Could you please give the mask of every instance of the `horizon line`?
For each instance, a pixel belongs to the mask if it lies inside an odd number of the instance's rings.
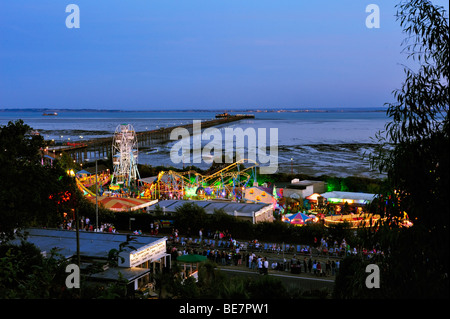
[[[16,107],[12,108],[0,108],[0,112],[11,111],[64,111],[81,112],[85,111],[98,112],[167,112],[165,113],[174,112],[191,112],[195,111],[212,112],[313,112],[336,111],[352,110],[365,111],[386,111],[386,107],[327,107],[297,108],[293,107],[285,108],[272,108],[268,107],[264,108],[228,108],[206,109],[202,108],[176,109],[142,109],[144,108],[135,109],[102,108],[49,108],[31,107],[19,108]]]

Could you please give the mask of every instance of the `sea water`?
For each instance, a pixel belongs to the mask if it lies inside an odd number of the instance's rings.
[[[322,175],[380,177],[376,172],[372,171],[365,155],[373,150],[375,133],[383,130],[389,119],[383,110],[354,109],[344,110],[328,109],[330,110],[292,111],[251,111],[243,114],[254,114],[255,118],[228,123],[217,127],[221,130],[227,128],[262,128],[269,132],[269,128],[276,128],[278,132],[278,163],[280,172],[302,173],[315,176]],[[0,126],[16,120],[21,119],[48,140],[59,142],[78,142],[95,138],[112,136],[119,124],[131,124],[137,132],[188,124],[192,124],[193,120],[212,120],[219,111],[115,111],[79,110],[59,110],[57,116],[43,116],[43,110],[1,110],[0,115]],[[176,141],[164,142],[139,149],[138,163],[156,166],[163,165],[179,167],[183,165],[170,163],[170,149]],[[209,168],[209,164],[203,162],[195,165],[203,169]]]

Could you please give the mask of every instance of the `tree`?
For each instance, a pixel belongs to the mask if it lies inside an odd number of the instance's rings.
[[[421,223],[429,226],[438,223],[448,224],[448,208],[432,214],[426,214],[430,206],[443,208],[448,194],[449,170],[449,133],[448,118],[449,106],[448,83],[448,42],[449,38],[448,21],[445,10],[441,7],[434,7],[430,1],[422,0],[401,2],[396,16],[408,37],[405,41],[405,50],[410,58],[419,63],[419,69],[415,72],[405,66],[406,79],[401,89],[394,91],[396,103],[388,103],[387,115],[393,119],[386,126],[386,137],[379,135],[381,141],[378,155],[372,159],[373,166],[387,173],[389,186],[397,191],[395,195],[402,203],[402,208],[408,208],[408,214],[413,218],[419,218]]]
[[[449,297],[448,277],[449,263],[448,235],[449,207],[447,202],[449,186],[449,159],[450,149],[448,116],[449,108],[448,81],[448,45],[449,39],[448,16],[443,7],[435,6],[428,0],[401,1],[397,6],[397,18],[407,36],[404,49],[409,59],[418,64],[417,72],[405,66],[406,78],[401,88],[394,91],[395,103],[388,103],[387,115],[392,119],[386,126],[385,131],[378,134],[379,144],[376,155],[371,158],[372,166],[387,175],[378,197],[371,207],[371,211],[381,214],[385,218],[385,222],[380,224],[377,232],[368,229],[364,244],[367,248],[378,243],[385,254],[379,261],[382,281],[382,296],[388,298]],[[407,213],[415,226],[406,229],[401,227],[398,221]]]
[[[37,247],[27,242],[21,242],[21,245],[5,244],[0,245],[0,298],[5,299],[19,299],[66,298],[71,298],[75,297],[77,292],[66,288],[65,283],[66,274],[65,269],[69,262],[57,254],[52,250],[45,258]]]
[[[6,239],[14,237],[15,231],[21,228],[31,226],[55,226],[61,222],[64,212],[69,212],[74,206],[78,191],[72,178],[68,176],[64,170],[57,162],[52,165],[42,163],[42,150],[45,142],[41,136],[32,134],[32,129],[21,120],[0,127],[0,143],[1,147],[0,158],[0,239]]]
[[[206,211],[201,207],[196,204],[191,202],[187,202],[181,206],[176,208],[175,216],[175,220],[176,226],[182,232],[187,230],[187,227],[191,227],[191,229],[195,230],[199,230],[205,226],[206,220]]]

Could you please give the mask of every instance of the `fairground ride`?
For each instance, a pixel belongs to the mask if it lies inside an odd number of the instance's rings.
[[[133,188],[138,189],[138,181],[140,178],[137,165],[138,161],[138,143],[135,131],[131,124],[119,124],[116,128],[113,140],[112,150],[113,166],[114,167],[111,179],[110,190],[113,191],[125,191],[127,192]]]
[[[256,168],[258,163],[248,159],[242,159],[210,175],[203,175],[193,171],[182,172],[166,171],[161,171],[156,179],[143,190],[140,196],[156,199],[178,199],[195,197],[208,199],[219,198],[236,199],[238,200],[242,198],[245,189],[250,181],[257,182]],[[250,163],[250,166],[242,169],[243,163]]]

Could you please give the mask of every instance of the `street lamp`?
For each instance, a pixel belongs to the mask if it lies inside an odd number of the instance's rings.
[[[96,200],[96,230],[98,230],[99,229],[98,224],[98,178],[98,165],[97,163],[99,159],[95,159],[95,182],[96,186],[95,190]],[[107,157],[105,157],[101,159],[107,159]],[[87,160],[89,160],[88,158]]]

